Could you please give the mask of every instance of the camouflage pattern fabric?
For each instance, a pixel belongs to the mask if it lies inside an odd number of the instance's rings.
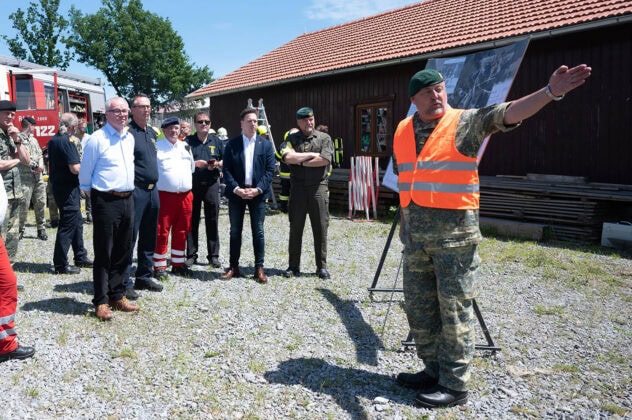
[[[4,180],[4,186],[7,193],[8,201],[8,205],[7,214],[0,233],[4,240],[8,255],[11,262],[15,262],[15,257],[17,253],[19,238],[19,209],[23,196],[18,165],[8,170],[0,172]],[[0,159],[5,160],[12,160],[16,151],[16,147],[12,139],[0,128]]]
[[[428,374],[439,378],[439,383],[447,388],[459,391],[465,390],[470,376],[468,368],[474,351],[473,300],[476,296],[475,285],[476,270],[479,265],[477,247],[482,239],[479,227],[479,211],[443,209],[421,207],[412,202],[409,206],[400,209],[400,238],[404,246],[404,286],[405,308],[412,336],[417,344],[418,355],[424,362]],[[458,151],[469,157],[475,157],[486,136],[498,131],[509,131],[517,126],[507,126],[503,124],[504,114],[509,102],[497,105],[464,111],[457,126],[455,145]],[[418,155],[439,120],[424,123],[416,112],[412,120]],[[393,168],[397,174],[397,158],[393,155]]]
[[[37,173],[32,170],[38,167],[43,167],[43,154],[36,138],[32,136],[28,136],[21,134],[22,142],[24,146],[28,149],[30,155],[31,165],[25,165],[21,163],[18,165],[20,173],[23,195],[23,199],[21,203],[19,221],[19,232],[23,232],[31,202],[33,203],[37,227],[38,231],[45,229],[46,188],[46,185],[42,178],[41,173]]]

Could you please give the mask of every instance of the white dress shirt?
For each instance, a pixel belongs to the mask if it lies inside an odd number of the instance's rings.
[[[156,185],[158,190],[175,193],[189,192],[192,188],[192,174],[195,169],[195,163],[189,145],[185,142],[176,140],[173,144],[166,138],[162,138],[156,142],[158,167],[159,177]]]
[[[243,141],[244,155],[245,179],[244,183],[247,185],[253,185],[253,176],[254,158],[254,154],[256,139],[256,135],[250,139],[242,134]]]

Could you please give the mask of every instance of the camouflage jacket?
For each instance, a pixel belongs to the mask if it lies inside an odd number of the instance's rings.
[[[19,165],[17,165],[12,168],[0,172],[4,181],[4,186],[9,200],[14,199],[21,199],[23,196],[20,177]],[[0,159],[5,160],[12,160],[16,152],[16,146],[13,140],[8,136],[4,130],[0,128]]]
[[[18,166],[20,173],[22,183],[34,183],[41,180],[41,173],[35,173],[34,170],[39,167],[44,169],[43,155],[42,151],[37,140],[34,136],[21,133],[19,135],[24,146],[28,149],[30,157],[30,165],[25,165],[21,163]]]

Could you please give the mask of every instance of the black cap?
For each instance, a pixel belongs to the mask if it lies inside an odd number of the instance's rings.
[[[161,128],[165,128],[169,126],[179,124],[179,119],[176,117],[171,116],[173,117],[168,117],[164,119],[161,125]]]
[[[16,104],[13,102],[6,100],[0,100],[0,111],[16,111]]]
[[[36,121],[33,117],[29,116],[27,116],[22,119],[32,125],[36,125]]]

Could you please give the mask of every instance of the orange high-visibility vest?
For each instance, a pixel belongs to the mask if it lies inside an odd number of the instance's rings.
[[[463,110],[448,108],[436,127],[426,141],[421,153],[417,156],[416,151],[416,143],[413,126],[412,116],[400,122],[395,133],[393,147],[396,158],[399,175],[398,180],[400,203],[402,207],[407,207],[411,201],[420,206],[426,207],[450,209],[478,209],[480,196],[477,159],[463,155],[456,148],[456,128]]]

